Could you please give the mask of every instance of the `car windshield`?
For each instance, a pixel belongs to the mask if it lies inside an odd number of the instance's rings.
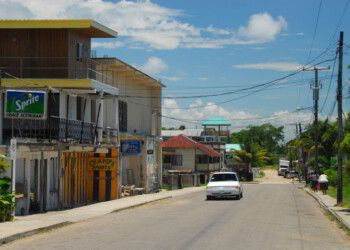
[[[215,174],[211,177],[210,182],[229,181],[237,181],[237,178],[235,174]]]

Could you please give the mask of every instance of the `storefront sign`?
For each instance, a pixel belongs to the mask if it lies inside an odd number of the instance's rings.
[[[141,151],[140,148],[141,148],[140,143],[140,141],[136,140],[121,140],[121,147],[120,147],[122,155],[125,156],[132,156],[139,155]]]
[[[96,170],[109,171],[113,171],[117,170],[117,162],[116,158],[88,158],[88,169],[91,170]]]
[[[40,91],[24,91],[10,90],[6,90],[5,99],[5,115],[4,113],[5,118],[24,119],[46,119],[47,109],[47,93]]]

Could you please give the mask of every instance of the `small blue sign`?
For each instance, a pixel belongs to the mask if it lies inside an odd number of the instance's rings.
[[[132,156],[139,155],[141,151],[140,141],[134,140],[121,140],[121,145],[120,149],[123,156]]]

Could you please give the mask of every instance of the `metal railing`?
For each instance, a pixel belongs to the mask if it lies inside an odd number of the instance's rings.
[[[23,142],[38,143],[55,143],[74,144],[103,145],[119,145],[120,137],[117,129],[97,127],[95,123],[91,123],[52,116],[46,120],[24,119],[4,119],[6,127],[4,130],[4,139],[16,138]]]
[[[64,57],[0,57],[0,68],[3,78],[13,78],[36,79],[47,79],[45,78],[54,79],[93,79],[110,85],[114,83],[114,71],[106,65],[103,64],[90,58]]]

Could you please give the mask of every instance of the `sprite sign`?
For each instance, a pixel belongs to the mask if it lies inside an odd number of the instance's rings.
[[[5,118],[22,119],[46,119],[47,103],[47,93],[40,91],[24,91],[10,90],[6,90],[5,99]]]

